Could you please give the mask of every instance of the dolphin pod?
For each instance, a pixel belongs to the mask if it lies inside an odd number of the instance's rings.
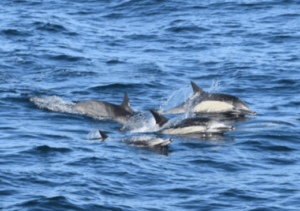
[[[179,123],[173,124],[170,123],[169,119],[154,110],[150,110],[155,120],[155,122],[162,134],[173,135],[179,135],[183,136],[190,135],[199,135],[203,136],[208,135],[223,135],[223,132],[235,130],[235,126],[229,126],[217,120],[216,116],[229,117],[244,117],[246,115],[256,115],[256,112],[249,109],[245,102],[234,96],[226,94],[211,94],[204,91],[191,80],[191,84],[193,89],[193,95],[186,101],[180,105],[168,110],[163,113],[166,114],[171,114],[192,112],[203,117],[182,119]],[[127,121],[133,114],[127,93],[125,91],[123,101],[121,105],[116,105],[111,103],[93,100],[79,102],[73,106],[73,109],[85,115],[92,116],[97,116],[108,117],[125,125]],[[165,148],[174,141],[170,139],[165,140],[160,138],[132,138],[123,139],[123,141],[135,146],[155,148]],[[105,133],[99,131],[100,136],[103,141],[108,137]]]

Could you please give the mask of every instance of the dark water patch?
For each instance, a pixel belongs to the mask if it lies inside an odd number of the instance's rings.
[[[18,191],[10,189],[5,189],[7,190],[0,190],[0,196],[4,196],[2,197],[6,196],[10,196],[20,193]]]
[[[289,42],[292,42],[293,44],[299,42],[300,36],[295,36],[288,34],[275,34],[270,36],[269,36],[265,38],[268,41],[272,44],[281,44],[285,43],[285,44]]]
[[[16,208],[24,210],[69,210],[80,211],[84,210],[84,209],[77,205],[70,202],[66,197],[62,196],[47,197],[43,196],[35,196],[34,199],[29,200],[18,204],[11,207],[12,208],[16,207]]]
[[[235,172],[245,170],[244,166],[238,165],[239,164],[234,164],[232,163],[228,164],[224,162],[220,162],[212,160],[204,159],[197,159],[189,161],[189,163],[196,165],[210,167],[214,168],[221,169],[227,172]]]
[[[1,32],[6,35],[9,36],[32,36],[32,35],[31,33],[27,31],[25,32],[26,31],[21,31],[14,29],[4,29],[6,30],[2,30]]]
[[[252,200],[259,201],[263,200],[262,201],[266,200],[266,198],[263,198],[254,196],[254,193],[251,194],[251,192],[238,189],[230,189],[223,192],[219,194],[222,195],[226,197],[234,198],[238,198],[246,201],[250,201]]]
[[[68,30],[65,27],[59,24],[55,24],[47,23],[46,24],[42,22],[34,22],[34,26],[35,25],[37,30],[47,31],[50,32],[65,32]]]
[[[141,88],[146,86],[146,84],[142,85],[143,84],[124,84],[116,83],[114,84],[113,84],[101,86],[90,87],[89,90],[97,91],[98,93],[98,91],[109,90],[117,89],[118,90],[123,90],[137,88]]]
[[[116,59],[112,59],[107,61],[106,60],[106,64],[110,65],[123,64],[127,62],[120,60]]]
[[[73,151],[74,150],[68,149],[70,148],[58,147],[51,147],[47,145],[43,145],[41,146],[37,146],[30,150],[25,151],[26,153],[35,154],[47,154],[64,153],[69,153]]]
[[[106,158],[101,158],[93,156],[94,157],[88,157],[82,158],[76,161],[69,162],[65,165],[76,166],[82,166],[82,167],[87,165],[93,167],[98,167],[105,166],[106,162],[108,162],[108,159]]]
[[[85,59],[84,57],[71,56],[69,55],[61,54],[63,55],[54,56],[50,56],[49,59],[60,61],[74,62],[79,61]]]
[[[229,210],[233,208],[234,208],[234,206],[230,204],[222,203],[210,202],[200,197],[198,198],[191,199],[189,198],[179,203],[176,203],[176,208],[178,207],[185,210]]]
[[[73,77],[79,77],[77,78],[92,76],[98,76],[98,73],[97,73],[93,71],[87,71],[89,70],[83,71],[72,69],[58,69],[51,72],[52,77],[59,77],[62,81],[67,80],[68,80]],[[69,62],[74,59],[74,61],[78,61],[85,58],[74,57],[64,56],[64,58],[60,57],[60,59],[64,60],[65,59]]]
[[[283,17],[284,19],[287,18],[296,18],[300,17],[300,14],[296,13],[285,13],[287,14],[282,14],[277,17]]]
[[[279,84],[287,86],[293,86],[299,83],[298,80],[292,79],[278,79],[280,80],[276,79],[278,80],[273,80],[271,81],[275,84]]]
[[[88,91],[83,90],[85,91],[73,91],[72,94],[77,95],[89,95],[92,93]]]
[[[210,31],[210,29],[202,27],[194,26],[173,26],[175,27],[170,27],[165,30],[173,33],[200,33]]]
[[[299,162],[298,161],[294,159],[280,158],[269,158],[264,160],[266,161],[266,162],[272,165],[284,165],[282,166],[291,165],[295,165]]]
[[[127,17],[123,14],[121,13],[112,12],[114,13],[110,13],[102,16],[102,17],[110,19],[119,19]]]
[[[156,35],[138,34],[134,34],[132,35],[128,35],[123,38],[128,39],[135,41],[137,41],[142,40],[140,41],[145,41],[149,42],[154,41],[158,38],[157,37]]]
[[[15,130],[17,128],[12,127],[8,127],[4,126],[5,127],[0,127],[0,130]]]
[[[249,211],[280,211],[286,208],[275,206],[257,206],[257,208],[249,209]]]
[[[48,138],[50,141],[50,139],[65,140],[70,140],[73,138],[66,136],[59,135],[53,134],[43,134],[43,137]]]

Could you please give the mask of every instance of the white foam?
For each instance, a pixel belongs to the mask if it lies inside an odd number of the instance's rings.
[[[160,111],[165,111],[175,107],[183,103],[192,96],[193,92],[192,94],[190,87],[187,86],[183,87],[178,90],[173,91],[173,92],[164,103],[163,101],[160,107]]]
[[[72,109],[72,108],[75,104],[76,103],[63,101],[60,97],[54,95],[52,96],[32,96],[28,99],[32,102],[37,106],[42,109],[46,109],[57,112],[72,113],[79,113]]]
[[[99,135],[99,130],[95,131],[92,131],[87,134],[86,139],[89,140],[101,139],[102,138],[100,134]]]
[[[130,117],[127,122],[123,127],[124,130],[128,130],[132,132],[140,133],[147,132],[155,132],[159,130],[159,128],[156,124],[155,120],[150,112],[146,111],[147,112],[142,112],[137,114]]]

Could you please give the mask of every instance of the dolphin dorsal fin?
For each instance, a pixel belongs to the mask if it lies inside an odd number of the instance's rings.
[[[193,89],[194,94],[198,93],[201,94],[205,94],[205,91],[204,91],[192,81],[191,80],[191,84]]]
[[[104,140],[109,137],[103,132],[99,130],[99,133],[102,139]]]
[[[125,91],[124,96],[123,103],[120,105],[122,108],[131,113],[133,113],[133,110],[131,108],[128,96],[126,92]]]
[[[154,117],[156,122],[156,124],[157,124],[161,127],[170,120],[168,119],[157,112],[153,110],[150,110],[150,111]]]

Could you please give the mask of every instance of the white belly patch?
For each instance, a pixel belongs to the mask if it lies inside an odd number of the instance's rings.
[[[162,133],[167,134],[172,134],[170,135],[174,134],[174,135],[178,134],[182,134],[197,133],[206,132],[206,127],[200,126],[189,126],[191,127],[177,128],[172,128],[163,130]]]
[[[199,103],[193,110],[194,112],[209,113],[216,113],[228,111],[233,110],[233,105],[230,104],[225,102],[215,101],[206,101]]]

